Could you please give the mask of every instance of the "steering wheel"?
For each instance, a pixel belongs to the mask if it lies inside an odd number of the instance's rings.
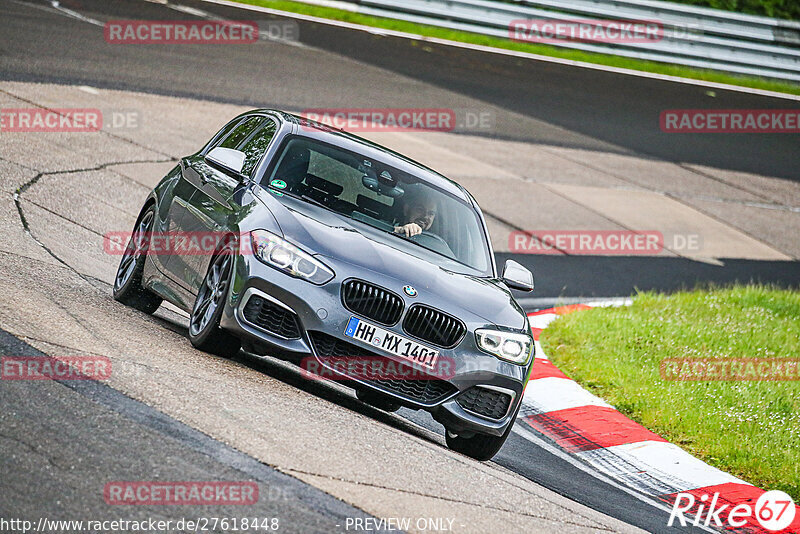
[[[427,231],[423,231],[422,233],[411,237],[410,239],[427,248],[444,254],[448,256],[453,257],[452,251],[446,241],[440,236],[434,233]]]

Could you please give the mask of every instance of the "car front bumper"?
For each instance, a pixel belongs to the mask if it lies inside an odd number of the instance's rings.
[[[501,436],[515,416],[531,365],[522,366],[503,361],[483,352],[477,347],[474,334],[475,329],[494,327],[483,319],[468,312],[456,314],[467,326],[467,334],[453,349],[438,348],[440,357],[449,357],[454,365],[446,380],[450,393],[429,402],[367,380],[342,376],[316,348],[313,340],[322,334],[359,347],[378,357],[386,358],[413,368],[422,369],[403,359],[367,345],[361,347],[358,341],[343,335],[351,317],[363,318],[345,308],[341,296],[341,284],[348,279],[357,278],[401,294],[402,283],[389,277],[329,258],[322,259],[337,273],[333,280],[321,286],[287,275],[264,264],[251,255],[238,255],[235,264],[234,278],[220,325],[244,340],[261,347],[274,349],[299,359],[311,356],[321,365],[332,371],[351,387],[375,390],[405,406],[428,411],[451,432],[466,435],[473,432]],[[299,337],[292,339],[261,328],[245,318],[244,310],[249,300],[255,296],[268,300],[272,304],[293,313],[299,324]],[[480,386],[482,395],[488,390],[509,395],[511,399],[502,417],[488,417],[467,409],[461,395],[471,388]],[[393,326],[381,326],[387,330],[405,337],[412,337],[402,329],[402,319]],[[423,303],[422,299],[405,299],[404,313],[412,303]],[[436,347],[428,342],[420,341],[425,346]],[[369,317],[363,317],[365,321],[374,323]]]

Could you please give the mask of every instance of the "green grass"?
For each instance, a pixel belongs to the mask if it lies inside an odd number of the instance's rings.
[[[631,307],[597,308],[560,317],[544,331],[540,339],[545,353],[569,376],[631,418],[712,465],[765,489],[781,489],[800,501],[800,381],[766,382],[691,382],[662,380],[659,370],[661,360],[668,357],[679,358],[796,358],[800,357],[800,293],[759,286],[738,286],[725,289],[700,290],[669,295],[646,293],[637,296]]]
[[[792,0],[671,0],[679,3],[695,5],[701,7],[707,7],[755,15],[796,20],[800,20],[800,4]]]
[[[677,4],[685,4],[700,7],[729,11],[746,14],[793,20],[800,20],[800,4],[793,0],[668,0]],[[512,3],[516,0],[500,0],[508,3]]]
[[[756,77],[740,76],[717,71],[699,69],[683,66],[566,49],[543,44],[520,42],[462,31],[455,31],[428,25],[364,15],[344,10],[305,4],[288,0],[234,0],[243,3],[291,12],[415,34],[423,36],[450,40],[571,60],[707,81],[800,95],[800,84]],[[432,50],[423,42],[413,42],[427,52]]]

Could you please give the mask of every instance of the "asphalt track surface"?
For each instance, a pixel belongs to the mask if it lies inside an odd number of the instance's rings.
[[[451,91],[480,101],[497,113],[495,136],[565,146],[640,154],[663,160],[697,164],[799,180],[797,136],[779,134],[747,135],[677,135],[660,132],[658,119],[664,109],[720,108],[727,109],[797,108],[796,102],[649,79],[465,50],[430,43],[423,46],[408,40],[299,21],[300,42],[348,58],[339,63],[319,63],[313,49],[279,47],[268,56],[248,46],[206,45],[183,47],[153,45],[119,46],[105,43],[94,28],[69,25],[41,25],[38,17],[3,21],[3,79],[80,84],[203,98],[255,106],[297,109],[325,107],[401,107],[409,104],[430,107],[459,107],[451,99]],[[154,3],[132,0],[69,0],[60,3],[89,17],[94,13],[121,19],[185,19],[188,14]],[[264,20],[272,17],[192,0],[179,2],[230,19]],[[425,83],[427,92],[412,91],[393,77],[375,75],[363,66],[374,66]],[[568,137],[561,128],[575,133]],[[534,129],[530,121],[540,121]]]
[[[3,518],[20,517],[62,519],[80,511],[87,518],[105,518],[108,509],[96,490],[112,471],[123,480],[152,480],[154,472],[168,480],[253,480],[269,488],[266,495],[260,495],[250,517],[278,518],[298,531],[334,531],[350,517],[367,518],[367,514],[301,482],[277,471],[99,382],[66,380],[42,385],[24,381],[4,384],[0,391],[0,405],[4,406],[0,442],[10,461],[4,462],[0,513]],[[163,521],[197,517],[197,509],[187,505],[163,508],[155,514],[140,507],[130,507],[120,516],[130,521],[159,520]],[[47,357],[43,353],[0,329],[0,352],[22,356]],[[240,517],[236,506],[213,506],[202,511],[204,517]],[[104,439],[90,439],[89,430]]]
[[[656,119],[663,108],[790,108],[785,101],[718,90],[713,98],[703,88],[502,57],[434,45],[414,46],[408,41],[300,22],[301,42],[314,48],[284,47],[270,57],[256,57],[248,47],[224,46],[194,50],[159,46],[117,47],[106,45],[95,27],[17,2],[0,0],[4,16],[0,18],[0,79],[63,83],[201,98],[216,101],[299,110],[308,107],[400,107],[404,106],[453,107],[452,92],[483,102],[496,116],[496,137],[656,157],[798,180],[797,136],[748,136],[746,151],[739,136],[670,136],[659,132]],[[0,498],[0,512],[7,516],[41,512],[40,503],[48,502],[54,515],[76,505],[89,513],[103,504],[85,502],[88,476],[101,480],[123,459],[129,464],[129,479],[145,478],[156,470],[190,478],[224,478],[236,470],[278,488],[287,488],[288,499],[265,503],[264,515],[278,510],[309,530],[329,531],[338,518],[364,513],[272,469],[107,387],[90,384],[71,388],[0,388],[4,419],[2,440],[28,464],[18,472],[2,472],[3,495],[17,494],[20,499]],[[759,279],[797,286],[800,280],[796,262],[741,262],[735,272],[681,259],[548,258],[536,261],[539,272],[559,272],[563,281],[541,284],[537,296],[629,294],[632,287],[677,288],[705,280]],[[514,433],[493,462],[583,504],[651,532],[666,532],[666,513],[598,480]],[[155,3],[136,1],[73,0],[62,4],[86,16],[106,19],[182,19],[188,16]],[[281,365],[242,354],[236,361],[345,407],[394,425],[399,424],[344,395],[301,383]],[[401,415],[415,424],[402,429],[413,432],[415,425],[442,433],[426,414],[402,410]],[[5,353],[23,354],[36,350],[1,332],[0,345]],[[245,18],[237,10],[190,1],[182,2],[231,19]],[[85,460],[88,446],[94,463],[88,473],[59,472],[59,458],[65,467]],[[322,64],[315,60],[315,47],[338,53],[342,60]],[[402,79],[361,76],[371,66],[404,75]],[[35,424],[42,410],[48,410],[54,423],[52,428]],[[631,275],[621,282],[603,282],[613,270]],[[154,326],[186,333],[181,325],[154,320]],[[402,82],[407,78],[419,81],[412,92]],[[645,283],[637,283],[638,272],[646,272]],[[30,2],[47,8],[50,2]]]

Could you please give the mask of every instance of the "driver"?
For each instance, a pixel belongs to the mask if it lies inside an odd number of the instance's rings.
[[[420,234],[424,231],[428,231],[431,227],[437,214],[437,206],[435,200],[418,192],[415,194],[406,193],[403,204],[403,216],[402,220],[407,222],[395,225],[394,232],[408,237],[416,236]]]

